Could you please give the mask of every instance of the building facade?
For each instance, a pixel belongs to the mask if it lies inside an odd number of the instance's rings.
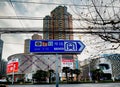
[[[6,74],[6,64],[7,62],[3,60],[2,61],[2,56],[3,44],[3,40],[0,39],[0,76],[5,76]]]
[[[50,27],[52,27],[52,17],[48,15],[45,17],[44,16],[43,23],[43,39],[47,40],[48,39],[53,39],[53,36],[54,38],[52,31],[54,30]]]
[[[30,53],[29,48],[30,50],[30,39],[26,39],[24,42],[24,52],[25,54]]]
[[[24,52],[25,54],[29,54],[30,52],[30,41],[31,39],[26,39],[24,42]],[[32,37],[32,40],[41,40],[42,38],[42,36],[37,34],[33,34]]]
[[[32,40],[41,40],[42,38],[42,36],[38,34],[33,34],[32,36]]]
[[[60,39],[73,40],[73,27],[72,20],[72,16],[71,14],[67,12],[67,7],[63,6],[59,6],[57,7],[52,11],[51,12],[51,16],[48,16],[44,17],[43,26],[43,33],[44,31],[43,35],[43,39]]]
[[[0,76],[3,76],[1,77],[6,76],[6,69],[7,61],[3,60],[1,60],[0,63]]]
[[[111,79],[114,77],[114,78],[120,75],[120,67],[119,69],[120,63],[120,54],[107,54],[107,56],[103,56],[99,58],[94,59],[90,59],[92,60],[86,62],[85,60],[85,63],[82,67],[81,65],[82,69],[82,75],[84,80],[89,80],[90,78],[90,74],[89,73],[93,70],[97,69],[101,69],[102,70],[104,74],[103,78],[106,79],[110,80]]]
[[[110,54],[109,56],[109,54],[106,56],[102,56],[104,57],[100,59],[102,60],[98,61],[101,63],[97,65],[101,68],[99,69],[102,69],[104,73],[108,73],[111,74],[111,77],[116,77],[120,75],[120,67],[119,69],[120,63],[120,54]],[[106,59],[106,62],[103,61],[105,61]],[[103,59],[104,59],[105,60],[103,60]]]
[[[8,57],[8,62],[12,60],[17,59],[18,61],[18,71],[16,72],[14,72],[14,78],[15,82],[19,80],[19,79],[23,79],[23,77],[25,81],[32,81],[32,76],[35,72],[36,73],[37,70],[42,70],[47,71],[52,69],[52,71],[53,69],[55,73],[56,69],[56,56],[54,55],[48,55],[40,54],[42,55],[38,54],[40,55],[30,54],[26,54],[22,53],[24,54],[15,54]],[[58,66],[58,71],[61,72],[61,57],[62,56],[58,55],[58,63],[57,63],[59,67]],[[8,72],[7,74],[11,82],[13,72]],[[7,67],[9,66],[8,64]]]
[[[2,58],[2,54],[3,46],[3,40],[0,39],[0,62]]]

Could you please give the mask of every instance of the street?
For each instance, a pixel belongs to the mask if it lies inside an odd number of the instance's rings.
[[[91,83],[89,84],[60,84],[59,87],[120,87],[120,83]],[[8,85],[8,87],[57,87],[54,85]]]

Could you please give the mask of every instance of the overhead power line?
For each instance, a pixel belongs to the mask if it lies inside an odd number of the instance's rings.
[[[31,30],[42,30],[44,28],[41,27],[23,27],[25,28],[17,27],[5,27],[7,28],[3,27],[5,28],[0,27],[0,30],[4,30],[2,31],[7,30],[14,30],[12,31],[17,30],[26,30],[24,31]],[[105,30],[103,29],[107,30],[109,30],[113,31],[110,29],[114,27],[83,27],[85,28],[75,27],[77,28],[72,28],[74,30],[89,30],[87,31],[92,30]],[[64,30],[71,30],[71,28],[65,28]],[[51,30],[51,28],[45,28],[47,30]],[[53,28],[56,30],[59,28],[55,27]],[[120,28],[119,26],[118,28]],[[62,29],[63,29],[63,28],[62,27]],[[114,29],[114,31],[115,31],[115,30]]]
[[[106,32],[102,31],[55,31],[54,33],[59,33],[72,34],[101,34],[110,33],[108,34],[113,33],[120,33],[120,32],[115,32],[111,31],[113,32],[109,31]],[[26,31],[22,30],[16,30],[12,31],[6,30],[2,31],[0,29],[0,32],[2,32],[2,34],[7,33],[11,33],[9,34],[14,33],[41,33],[48,32],[48,31],[44,31],[34,30],[30,30]],[[49,33],[53,33],[51,30],[51,32],[49,31]]]
[[[33,17],[21,16],[0,16],[0,19],[14,19],[27,20],[43,20],[43,17]]]
[[[17,15],[17,12],[12,2],[12,0],[8,0],[15,13],[16,15],[16,17],[21,25],[23,26],[23,24],[21,20],[20,21]]]
[[[50,30],[49,31],[43,31],[42,28],[0,28],[0,31],[3,35],[4,33],[46,33],[49,32],[49,33],[53,33],[54,32],[54,33],[65,33],[65,34],[73,34],[73,33],[76,33],[76,34],[101,34],[102,33],[102,34],[105,34],[105,33],[120,33],[120,31],[110,31],[110,30],[106,30],[105,32],[103,29],[102,31],[93,30],[93,31],[87,30],[88,28],[86,28],[86,30],[84,30],[84,28],[73,28],[77,30],[73,30],[73,31],[70,30],[69,29],[67,29],[65,31],[50,31]],[[77,29],[79,29],[79,31]],[[82,30],[83,29],[83,30]]]
[[[75,6],[88,7],[95,7],[93,5],[89,5],[75,4],[70,4],[56,3],[49,3],[51,2],[47,3],[36,2],[30,1],[18,1],[10,0],[12,1],[11,2],[16,3],[21,3],[25,4],[23,3],[32,4],[37,4],[50,5],[60,5],[71,6]],[[108,7],[112,8],[113,6],[111,5],[103,5],[101,6],[95,6],[98,7]],[[11,1],[6,0],[1,0],[1,2],[10,2]],[[120,6],[114,6],[116,8],[120,8]]]
[[[35,17],[21,16],[0,16],[0,19],[5,19],[18,20],[18,19],[21,20],[44,20],[44,19],[44,17]],[[73,18],[70,20],[77,21],[87,21],[85,20],[94,21],[101,21],[101,19],[96,19],[98,20],[87,18],[80,18],[82,19],[78,18]],[[45,19],[46,20],[69,20],[67,19],[63,19],[59,18],[61,19],[56,18],[54,19]],[[108,19],[104,19],[104,21],[111,21]]]
[[[95,20],[97,19],[83,18],[73,18],[70,20],[75,21],[87,21],[94,24],[105,25],[110,24],[114,25],[112,24],[116,24],[120,23],[120,20],[114,20],[104,19],[104,23],[103,20],[99,19]],[[45,17],[36,17],[22,16],[0,16],[0,19],[15,20],[19,20],[21,24],[23,25],[21,21],[20,20],[44,20],[44,18]],[[60,18],[56,18],[52,19],[45,19],[46,20],[69,20],[67,18],[65,19],[60,19],[62,18],[58,19]],[[100,22],[100,23],[99,24],[99,22]],[[102,22],[103,22],[103,23],[102,24]]]

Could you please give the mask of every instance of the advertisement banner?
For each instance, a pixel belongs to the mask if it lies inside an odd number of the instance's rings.
[[[9,61],[7,65],[7,73],[18,72],[18,66],[19,62],[18,64],[18,59],[13,59]]]
[[[62,58],[62,60],[61,64],[62,68],[65,67],[71,67],[69,68],[73,69],[73,64],[74,60],[72,59],[68,59]]]

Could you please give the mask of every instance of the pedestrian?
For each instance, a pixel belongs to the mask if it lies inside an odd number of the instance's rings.
[[[115,79],[114,74],[112,77],[112,80],[114,83]]]

